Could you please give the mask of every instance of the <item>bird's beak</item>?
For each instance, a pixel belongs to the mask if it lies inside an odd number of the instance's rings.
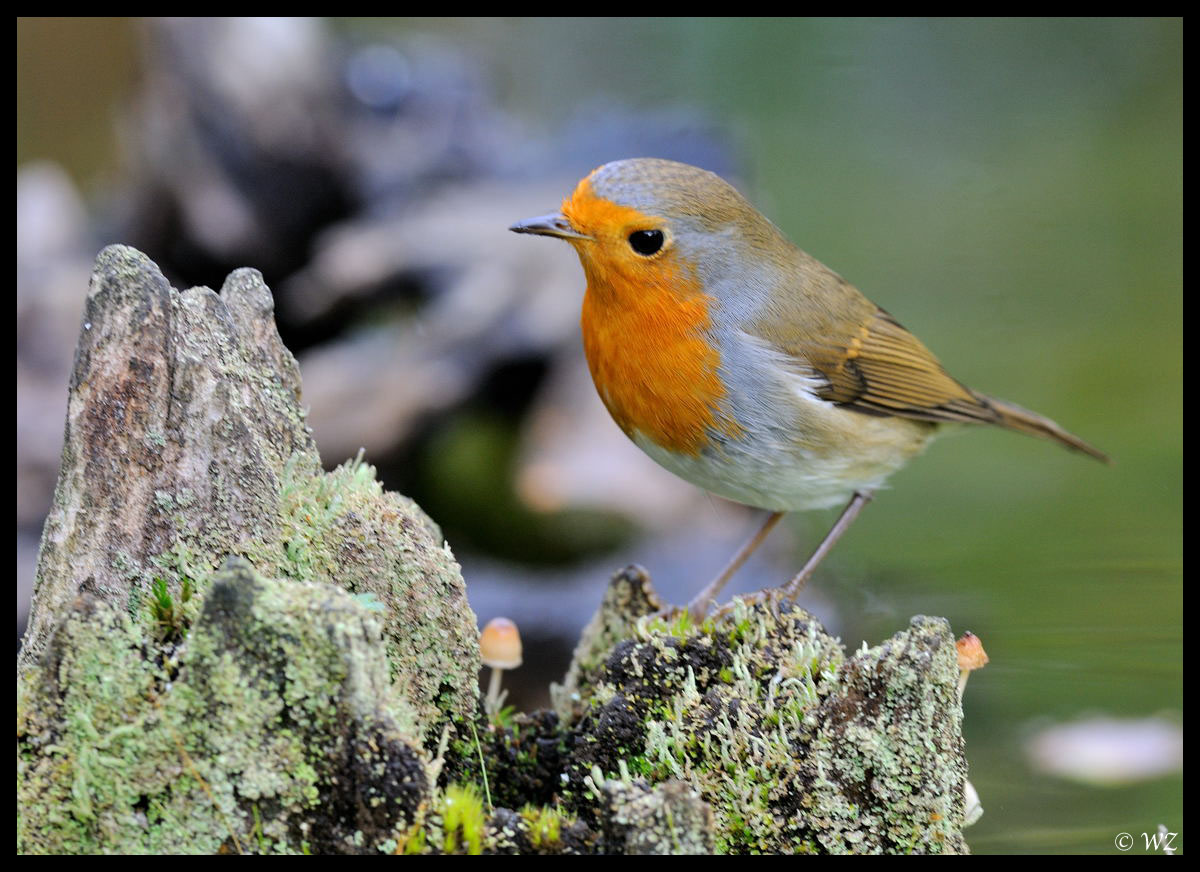
[[[575,230],[565,216],[560,213],[552,213],[545,215],[520,221],[514,224],[509,228],[512,232],[556,237],[569,240],[591,238]]]

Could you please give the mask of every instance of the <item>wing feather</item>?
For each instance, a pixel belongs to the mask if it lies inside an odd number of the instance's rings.
[[[790,342],[781,350],[796,358],[799,365],[813,370],[827,382],[817,395],[841,406],[871,414],[893,415],[929,421],[1000,422],[1000,416],[985,397],[975,393],[950,376],[931,352],[887,312],[875,307],[862,321],[849,324],[836,336],[825,335],[811,343]]]

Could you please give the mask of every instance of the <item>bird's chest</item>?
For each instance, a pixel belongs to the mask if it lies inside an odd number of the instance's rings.
[[[581,323],[585,351],[593,379],[602,400],[618,425],[632,438],[637,434],[668,451],[696,457],[706,446],[711,428],[726,428],[719,411],[726,391],[719,374],[720,354],[705,336],[709,325],[708,298],[699,295],[685,299],[647,293],[628,299],[613,300],[589,289],[584,301]]]

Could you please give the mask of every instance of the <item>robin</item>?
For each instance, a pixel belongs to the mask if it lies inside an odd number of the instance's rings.
[[[575,247],[587,280],[581,323],[585,354],[599,395],[618,426],[657,463],[703,489],[769,513],[758,532],[688,607],[695,618],[702,618],[723,586],[787,511],[828,508],[848,500],[840,517],[799,573],[782,588],[781,597],[792,599],[887,477],[921,452],[938,432],[959,424],[991,424],[1046,438],[1109,463],[1106,455],[1045,417],[972,390],[951,377],[923,343],[840,276],[795,246],[733,187],[712,172],[664,159],[628,159],[602,165],[582,180],[556,213],[518,222],[511,231],[561,238]]]

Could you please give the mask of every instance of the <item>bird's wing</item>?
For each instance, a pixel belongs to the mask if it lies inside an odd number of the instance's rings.
[[[827,383],[816,391],[820,397],[844,407],[870,414],[892,415],[921,420],[945,422],[999,423],[1001,416],[987,398],[975,393],[950,376],[930,351],[887,312],[873,305],[863,318],[850,321],[840,320],[804,341],[776,342],[782,351]]]
[[[816,378],[822,383],[814,389],[820,398],[858,412],[936,422],[989,423],[1049,439],[1108,463],[1112,461],[1102,452],[1049,419],[1008,402],[973,391],[950,376],[933,354],[886,311],[876,306],[840,278],[807,256],[802,256],[800,292],[777,294],[769,316],[756,321],[748,332],[777,349],[803,376]],[[829,286],[839,284],[838,293],[805,293],[805,287]]]

